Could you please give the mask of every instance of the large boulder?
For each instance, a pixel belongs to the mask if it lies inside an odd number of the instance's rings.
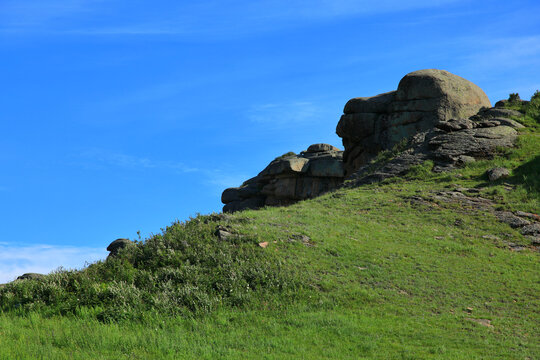
[[[344,159],[346,175],[350,175],[374,158],[380,151],[390,149],[404,139],[409,138],[418,133],[434,128],[437,123],[454,119],[467,118],[478,113],[479,109],[491,107],[490,101],[482,90],[472,82],[443,70],[430,69],[412,72],[406,75],[399,83],[397,90],[372,97],[363,97],[350,99],[345,106],[344,112],[337,126],[336,132],[343,140],[343,144],[345,148]]]
[[[412,72],[401,78],[397,90],[370,97],[354,98],[348,101],[336,129],[343,142],[345,152],[327,144],[315,144],[299,154],[287,153],[277,158],[255,177],[244,182],[240,187],[227,189],[222,193],[223,211],[228,212],[270,206],[288,205],[297,201],[314,197],[341,186],[349,187],[381,181],[390,177],[404,175],[414,166],[429,160],[433,162],[433,171],[448,171],[480,159],[491,158],[502,148],[514,146],[518,133],[524,126],[515,120],[522,115],[519,111],[504,109],[504,102],[492,109],[489,99],[479,87],[467,80],[443,70],[429,69]],[[384,150],[392,150],[378,161],[372,161]]]
[[[113,257],[117,256],[121,249],[125,248],[134,244],[135,243],[130,240],[125,238],[120,238],[115,240],[109,244],[106,250],[110,252],[108,257]]]
[[[26,273],[18,277],[17,278],[16,280],[39,280],[43,279],[45,275],[37,273]]]
[[[311,198],[333,189],[341,185],[343,181],[344,171],[342,158],[343,152],[334,146],[327,144],[313,144],[300,154],[290,153],[285,154],[275,159],[255,177],[246,181],[239,187],[226,189],[222,194],[221,200],[225,204],[223,212],[233,212],[246,209],[255,209],[265,206],[275,206],[288,205],[301,200]]]

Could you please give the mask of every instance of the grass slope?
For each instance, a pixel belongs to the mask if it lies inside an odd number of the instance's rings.
[[[304,359],[329,358],[375,359],[540,359],[538,328],[540,321],[540,254],[520,232],[496,220],[491,210],[472,207],[465,203],[441,201],[435,194],[460,188],[475,189],[467,194],[492,200],[494,208],[540,213],[540,132],[535,118],[522,118],[529,128],[521,134],[518,148],[504,151],[494,160],[477,162],[450,174],[431,174],[429,162],[412,170],[407,178],[336,192],[288,207],[241,212],[226,218],[214,215],[199,216],[184,223],[175,223],[161,233],[125,251],[116,259],[96,263],[81,271],[59,271],[41,280],[16,281],[0,288],[0,359],[176,359],[181,358]],[[495,165],[513,169],[511,178],[488,184],[484,172]],[[213,231],[219,223],[239,235],[220,241]],[[516,252],[507,243],[518,243],[525,249]]]

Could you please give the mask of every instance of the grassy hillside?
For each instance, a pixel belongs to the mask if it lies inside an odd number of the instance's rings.
[[[230,215],[203,215],[167,227],[163,232],[122,251],[118,257],[90,265],[81,271],[58,271],[41,280],[15,281],[0,289],[0,359],[37,358],[71,359],[234,358],[258,358],[444,359],[540,359],[540,253],[527,237],[494,217],[495,209],[540,213],[540,121],[535,109],[540,97],[524,110],[529,114],[519,120],[528,126],[521,135],[517,149],[505,150],[494,160],[476,162],[452,173],[432,174],[429,163],[414,168],[407,177],[337,192],[288,207],[247,211]],[[490,184],[484,172],[495,166],[505,166],[513,171],[510,177]],[[218,225],[234,234],[223,240],[214,234]]]

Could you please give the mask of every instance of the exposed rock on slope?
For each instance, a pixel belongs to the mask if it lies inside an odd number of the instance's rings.
[[[430,159],[435,163],[434,171],[450,170],[481,158],[490,158],[496,153],[497,148],[513,146],[517,137],[517,129],[524,127],[510,118],[523,115],[517,111],[498,107],[492,108],[486,95],[479,87],[467,80],[443,70],[430,69],[412,72],[401,80],[397,90],[372,97],[355,98],[348,101],[336,129],[337,133],[342,139],[346,151],[342,152],[330,145],[320,144],[313,145],[299,155],[293,153],[284,155],[271,162],[258,176],[247,181],[240,187],[227,189],[223,192],[222,201],[225,205],[224,210],[228,212],[264,206],[287,205],[300,200],[311,198],[340,186],[344,179],[351,180],[346,186],[353,186],[380,181],[386,178],[404,174],[413,166]],[[373,161],[380,152],[393,149],[399,144],[400,148],[395,155],[385,162],[374,166]]]
[[[291,153],[286,154],[275,159],[260,173],[255,177],[246,181],[239,187],[226,189],[222,195],[222,201],[225,205],[223,209],[224,212],[232,212],[245,209],[255,209],[266,205],[273,206],[290,204],[297,201],[314,197],[339,186],[343,181],[344,172],[342,158],[343,152],[329,144],[314,144],[298,155]]]
[[[478,120],[477,115],[467,119],[454,119],[437,123],[435,128],[417,134],[410,138],[405,150],[401,152],[378,168],[374,169],[372,164],[367,164],[359,168],[347,178],[350,182],[347,186],[354,186],[381,181],[387,178],[405,174],[412,166],[417,165],[427,160],[432,160],[435,165],[433,171],[442,171],[451,170],[480,158],[491,158],[496,154],[498,148],[513,147],[517,137],[517,129],[524,127],[517,122],[506,118],[493,118],[489,120]]]
[[[26,273],[22,275],[18,277],[17,276],[17,280],[38,280],[43,279],[45,275],[37,273]]]
[[[348,101],[344,109],[344,113],[337,126],[336,133],[342,138],[345,149],[344,156],[346,175],[349,176],[376,156],[380,151],[390,149],[404,138],[409,138],[416,134],[433,128],[438,122],[454,119],[466,118],[475,114],[484,107],[491,107],[489,100],[483,91],[477,86],[467,80],[443,70],[431,69],[416,71],[406,75],[400,82],[397,90],[372,97],[355,98]]]
[[[128,239],[124,238],[119,238],[110,243],[106,249],[106,250],[110,252],[108,256],[109,257],[113,257],[117,256],[120,250],[129,246],[133,245],[134,243]]]

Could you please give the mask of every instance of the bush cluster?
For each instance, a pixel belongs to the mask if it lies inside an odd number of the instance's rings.
[[[26,313],[31,310],[38,310],[47,314],[76,314],[82,312],[91,313],[104,322],[138,318],[150,311],[172,314],[192,314],[209,312],[219,306],[243,307],[257,299],[261,300],[272,293],[293,292],[302,286],[299,272],[279,257],[257,245],[257,239],[243,236],[224,241],[217,239],[213,233],[217,223],[209,221],[209,216],[199,216],[186,222],[173,224],[160,234],[121,250],[118,256],[92,264],[79,271],[59,270],[40,280],[15,281],[0,289],[0,310]]]
[[[525,114],[525,117],[521,121],[525,123],[525,125],[529,126],[533,125],[540,126],[540,92],[538,89],[531,97],[530,101],[521,101],[520,97],[518,93],[514,93],[510,94],[508,100],[506,104],[506,108],[517,110]]]

